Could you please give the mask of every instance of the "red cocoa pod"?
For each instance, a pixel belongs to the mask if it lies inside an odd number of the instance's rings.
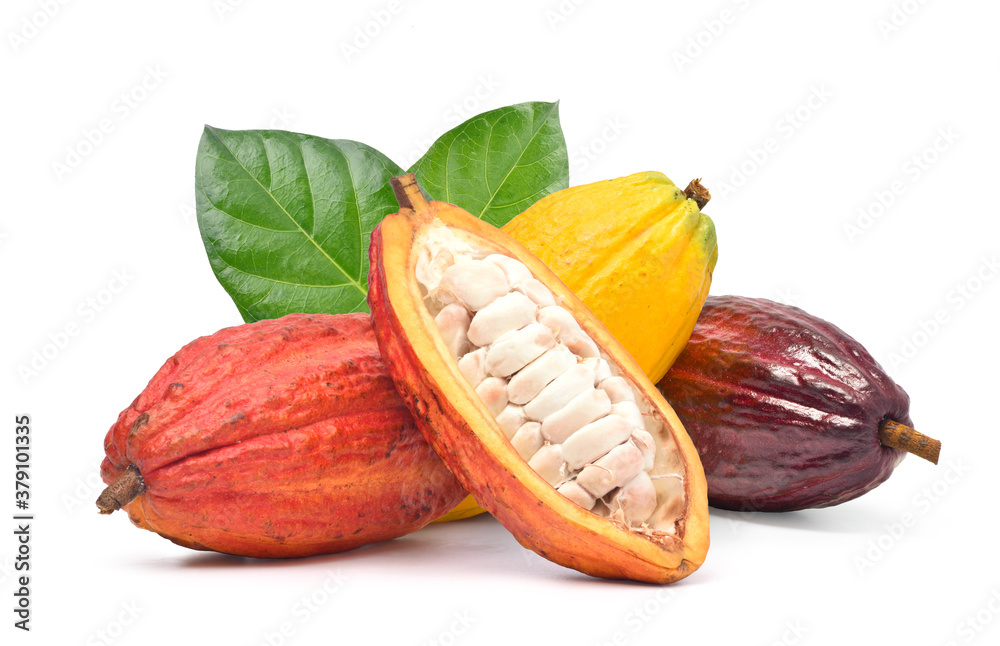
[[[935,462],[940,444],[910,429],[909,397],[858,342],[835,326],[797,308],[762,299],[733,296],[709,296],[685,348],[658,387],[673,406],[697,448],[707,475],[709,504],[718,508],[747,511],[785,511],[831,506],[856,498],[884,482],[909,450]]]
[[[421,527],[451,509],[467,494],[420,434],[386,371],[367,315],[292,314],[281,318],[232,327],[193,341],[168,360],[130,406],[122,412],[106,436],[102,477],[109,486],[97,502],[102,514],[124,507],[133,523],[186,547],[254,557],[297,557],[348,550],[372,542],[398,537]]]

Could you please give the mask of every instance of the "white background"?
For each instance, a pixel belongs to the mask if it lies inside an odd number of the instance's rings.
[[[295,631],[283,643],[490,644],[524,643],[995,644],[1000,638],[1000,559],[996,550],[998,302],[998,52],[996,3],[895,0],[828,2],[465,2],[272,2],[100,3],[5,0],[0,17],[3,133],[0,262],[4,298],[1,486],[0,597],[3,643],[273,644],[284,621]],[[211,274],[194,217],[194,162],[203,124],[233,129],[274,127],[371,144],[405,167],[441,132],[477,112],[526,100],[557,100],[571,156],[571,184],[660,169],[681,185],[698,176],[716,195],[706,210],[717,224],[720,250],[712,292],[760,296],[793,303],[837,324],[860,340],[909,392],[916,426],[945,444],[939,467],[911,457],[877,490],[840,507],[780,515],[711,512],[712,546],[702,569],[678,585],[659,587],[591,579],[526,552],[490,517],[430,528],[392,542],[328,557],[270,563],[192,552],[131,526],[124,514],[101,518],[94,508],[104,432],[168,356],[191,339],[240,322],[236,309]],[[13,629],[13,418],[25,412],[33,419],[32,633]],[[34,376],[20,371],[72,324],[78,331]],[[110,119],[110,132],[88,149],[85,132]],[[87,153],[66,173],[68,148]],[[130,108],[122,93],[143,96]]]

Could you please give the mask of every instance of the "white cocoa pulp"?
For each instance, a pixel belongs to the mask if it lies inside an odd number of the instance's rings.
[[[510,440],[512,445],[518,453],[523,459],[528,460],[544,445],[544,439],[541,432],[541,425],[537,422],[526,422],[521,426]]]
[[[515,403],[526,404],[538,395],[542,389],[577,363],[577,357],[570,352],[566,346],[559,344],[544,353],[510,378],[509,386],[510,400]]]
[[[630,526],[655,532],[672,533],[684,507],[683,466],[676,448],[644,395],[623,376],[558,299],[521,261],[501,253],[494,253],[463,240],[446,226],[435,227],[423,238],[415,272],[446,349],[457,361],[458,367],[514,449],[539,476],[569,500],[583,508]],[[654,437],[666,437],[658,446]]]

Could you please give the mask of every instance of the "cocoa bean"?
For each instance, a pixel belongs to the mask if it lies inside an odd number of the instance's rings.
[[[468,340],[478,346],[485,346],[494,342],[506,333],[518,330],[535,321],[537,306],[523,294],[512,292],[497,299],[476,313],[468,329]]]
[[[482,400],[494,418],[501,413],[508,404],[507,389],[507,384],[506,380],[496,377],[487,377],[475,389],[476,393]]]
[[[613,410],[606,392],[591,388],[581,393],[568,402],[565,406],[545,418],[542,424],[542,433],[548,441],[555,443],[562,443],[577,430],[588,424],[609,414]]]
[[[520,456],[528,461],[544,444],[544,440],[541,431],[541,425],[537,422],[526,422],[521,426],[510,440],[512,445]]]
[[[555,338],[547,327],[537,323],[532,323],[520,329],[507,333],[490,345],[487,353],[486,364],[486,369],[489,374],[499,377],[507,377],[520,370],[547,350],[555,346]]]
[[[451,295],[473,312],[480,310],[494,300],[508,293],[509,287],[505,276],[501,268],[494,264],[476,260],[467,260],[453,265],[444,272],[439,285],[440,289]]]
[[[449,304],[436,315],[435,322],[442,335],[446,345],[453,356],[457,358],[463,356],[471,349],[468,335],[471,319],[468,311],[464,306],[457,304]]]
[[[595,498],[603,496],[615,488],[621,486],[629,481],[643,470],[643,454],[633,443],[626,442],[617,446],[593,463],[585,466],[576,478],[576,482]]]
[[[511,257],[500,254],[490,254],[483,259],[485,262],[494,264],[501,268],[504,273],[508,283],[511,288],[517,287],[521,283],[526,280],[533,278],[532,274],[523,263]]]
[[[578,363],[576,357],[563,344],[558,344],[530,363],[511,377],[509,384],[509,394],[511,403],[526,404],[537,396],[546,385]]]

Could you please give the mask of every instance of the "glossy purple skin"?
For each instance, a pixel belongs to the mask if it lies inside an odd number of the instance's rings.
[[[713,507],[745,511],[786,511],[831,506],[856,498],[885,481],[906,452],[879,444],[878,426],[885,417],[912,427],[908,413],[909,397],[858,342],[836,327],[797,308],[762,299],[733,296],[708,297],[687,346],[658,386],[679,416],[699,452],[707,476],[709,501]]]

